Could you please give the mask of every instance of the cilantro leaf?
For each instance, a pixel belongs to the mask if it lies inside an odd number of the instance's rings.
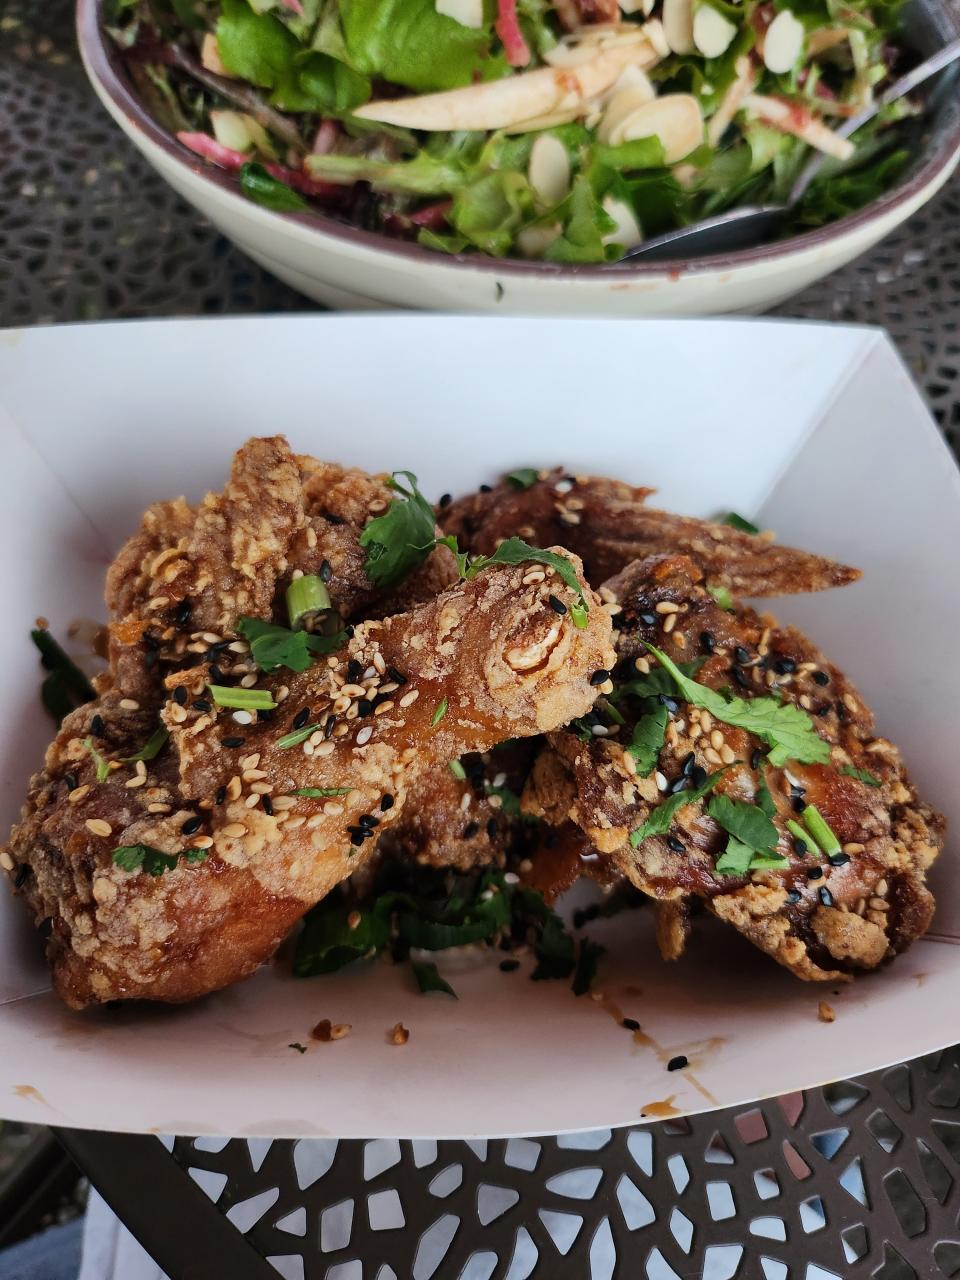
[[[706,589],[713,598],[719,607],[727,611],[733,611],[734,607],[734,600],[732,594],[727,587],[717,584],[716,585],[707,583]]]
[[[773,818],[776,814],[776,807],[768,787],[764,778],[762,776],[757,787],[755,798],[756,804],[765,815],[769,818]]]
[[[432,962],[425,962],[411,961],[411,967],[421,993],[440,992],[458,998],[455,991],[442,977],[439,973],[436,964]]]
[[[779,836],[776,827],[769,817],[756,805],[732,799],[724,794],[711,797],[706,809],[707,814],[731,835],[755,852],[771,852],[777,844]]]
[[[363,569],[374,587],[385,588],[395,585],[424,562],[436,545],[434,511],[417,487],[417,477],[409,471],[394,472],[386,483],[403,497],[392,500],[386,513],[369,521],[360,535],[359,544],[369,552]],[[399,476],[405,477],[409,487],[405,487]]]
[[[579,996],[587,993],[592,985],[596,975],[597,966],[600,959],[605,953],[605,948],[587,938],[582,938],[577,949],[577,956],[575,969],[571,985],[571,989],[575,995]]]
[[[529,488],[539,480],[539,473],[537,469],[531,468],[519,468],[506,474],[505,478],[512,487],[523,490]]]
[[[745,533],[756,535],[760,533],[759,527],[744,518],[735,512],[730,512],[725,518],[724,523],[728,526]]]
[[[159,877],[175,868],[181,858],[192,863],[203,862],[208,856],[208,850],[190,849],[173,854],[168,854],[142,843],[119,847],[113,850],[113,863],[121,869],[130,873],[142,871],[154,877]]]
[[[676,692],[675,682],[668,671],[661,667],[656,667],[646,674],[640,674],[634,679],[618,683],[610,697],[617,699],[628,694],[643,698],[655,698],[661,695],[668,696],[675,696]],[[677,664],[678,669],[684,674],[691,677],[697,674],[707,659],[701,658],[690,662]]]
[[[677,812],[685,806],[695,804],[713,789],[727,770],[722,769],[712,775],[699,787],[678,792],[666,798],[653,809],[645,822],[631,833],[630,843],[633,848],[637,848],[643,840],[668,833]]]
[[[41,698],[43,705],[58,725],[71,711],[96,697],[95,692],[84,674],[69,657],[47,629],[35,629],[31,631],[31,639],[39,651],[42,665],[48,672],[41,685]]]
[[[782,703],[771,697],[759,697],[748,700],[736,696],[728,697],[686,677],[667,655],[648,643],[647,647],[671,675],[683,698],[692,704],[707,709],[716,720],[743,729],[764,741],[771,749],[767,758],[772,766],[780,766],[792,759],[800,763],[825,763],[830,761],[831,746],[817,734],[812,719],[799,707],[790,703]]]
[[[634,728],[632,741],[627,749],[636,763],[638,776],[647,777],[655,768],[664,742],[669,713],[667,707],[661,704],[656,704],[653,710],[641,716]]]
[[[94,761],[96,772],[96,781],[101,784],[108,779],[111,771],[108,761],[97,751],[93,745],[92,737],[87,737],[84,741],[83,745]]]
[[[322,903],[311,910],[296,944],[293,966],[295,976],[305,977],[334,972],[373,951],[379,951],[389,944],[391,932],[391,913],[397,894],[384,894],[361,913],[358,923],[346,905],[330,906]]]
[[[344,630],[332,635],[320,635],[301,630],[292,630],[254,617],[242,616],[237,621],[236,630],[249,642],[252,659],[263,673],[271,673],[281,666],[297,672],[304,672],[312,665],[314,656],[329,654],[342,646],[346,639]]]
[[[731,835],[728,840],[725,850],[717,860],[715,866],[715,872],[719,875],[741,876],[748,871],[755,852],[750,846]]]
[[[871,787],[878,788],[882,786],[882,781],[878,777],[867,770],[858,769],[852,766],[846,765],[842,765],[839,771],[842,774],[856,779]]]
[[[517,537],[512,537],[505,540],[491,556],[478,556],[469,563],[465,576],[470,579],[489,566],[498,564],[517,565],[528,562],[536,562],[553,568],[565,584],[578,595],[578,606],[571,607],[571,617],[576,625],[581,628],[586,625],[586,615],[587,607],[585,593],[572,563],[564,556],[534,547]]]
[[[168,740],[169,734],[165,727],[160,726],[137,753],[123,759],[124,763],[135,763],[141,761],[146,762],[154,759],[159,753]]]

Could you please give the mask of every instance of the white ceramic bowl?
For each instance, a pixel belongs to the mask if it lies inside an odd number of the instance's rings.
[[[316,301],[341,308],[391,307],[526,314],[679,315],[759,311],[772,307],[865,252],[913,214],[943,186],[960,160],[960,105],[955,98],[942,107],[922,157],[900,184],[860,212],[786,241],[730,254],[670,263],[592,266],[566,266],[467,255],[447,256],[315,214],[282,214],[264,209],[240,195],[236,179],[195,156],[150,117],[131,88],[121,61],[99,22],[100,0],[78,0],[78,41],[86,70],[102,103],[136,147],[176,191],[265,269]],[[926,16],[926,25],[941,29],[950,22],[944,14]]]

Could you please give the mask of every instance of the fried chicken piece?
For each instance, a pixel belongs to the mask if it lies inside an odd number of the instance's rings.
[[[391,612],[430,598],[456,578],[455,562],[447,549],[438,547],[398,591],[384,597],[365,575],[366,552],[358,543],[367,520],[384,511],[395,497],[383,478],[293,454],[283,436],[249,440],[237,453],[223,493],[211,493],[194,509],[183,499],[155,504],[146,511],[140,528],[123,547],[107,575],[106,602],[111,615],[110,638],[111,683],[133,698],[147,698],[158,686],[158,675],[168,663],[181,664],[190,645],[202,645],[204,635],[218,637],[231,633],[243,614],[287,624],[284,594],[294,572],[320,575],[327,581],[332,603],[345,619],[368,610],[375,602],[381,612]]]
[[[702,899],[710,910],[803,979],[832,980],[873,967],[903,950],[927,929],[935,904],[923,880],[943,844],[944,820],[918,798],[893,744],[876,735],[873,717],[854,688],[803,634],[741,605],[731,612],[720,609],[702,583],[702,574],[687,557],[653,557],[631,566],[606,586],[621,604],[615,681],[641,681],[657,666],[644,642],[660,647],[676,664],[702,659],[696,681],[713,689],[730,685],[737,696],[750,699],[771,694],[809,712],[808,722],[832,747],[829,763],[769,765],[761,738],[711,718],[708,712],[668,694],[665,741],[655,770],[640,778],[627,747],[640,716],[664,705],[655,692],[639,702],[643,684],[616,700],[626,724],[600,724],[602,736],[583,742],[570,730],[549,735],[551,750],[540,753],[524,798],[524,808],[555,823],[567,818],[578,824],[600,853],[610,856],[638,888],[671,906],[661,934],[668,955],[683,949],[688,899]],[[696,801],[677,810],[667,831],[631,847],[630,837],[675,790],[698,785],[724,769],[711,794],[756,805],[762,781],[772,797],[783,865],[738,876],[718,875],[715,868],[728,836]],[[815,805],[840,842],[843,851],[829,861],[816,856],[812,840],[804,853],[785,827],[807,805]]]
[[[559,542],[582,558],[587,578],[595,587],[622,570],[632,561],[654,554],[686,554],[696,563],[711,584],[741,595],[760,597],[811,592],[852,582],[860,576],[857,570],[806,552],[775,544],[767,535],[752,535],[723,524],[683,516],[647,507],[644,501],[654,490],[634,487],[610,479],[568,476],[558,467],[525,489],[504,481],[492,489],[461,498],[440,511],[438,518],[445,534],[456,534],[462,550],[490,555],[504,538],[518,536],[537,545]]]
[[[530,586],[521,567],[496,567],[408,613],[359,624],[345,650],[299,675],[284,670],[260,678],[256,688],[276,696],[277,710],[264,717],[220,707],[211,699],[209,662],[167,675],[161,716],[170,740],[153,760],[110,768],[105,781],[97,782],[97,763],[85,740],[111,765],[135,753],[157,726],[148,709],[135,710],[114,690],[68,717],[31,786],[24,815],[9,844],[14,876],[41,922],[49,921],[48,951],[57,992],[73,1007],[114,999],[188,1000],[244,977],[269,957],[296,919],[364,861],[379,830],[395,821],[416,778],[469,751],[484,751],[506,738],[540,734],[586,712],[596,696],[590,673],[613,660],[610,619],[591,592],[587,627],[581,630],[547,603],[551,594],[573,601],[575,593],[551,577]],[[143,845],[144,871],[126,871],[114,863],[114,850]],[[183,857],[166,871],[161,856],[206,856],[195,865]],[[297,741],[305,722],[315,727],[305,741]]]

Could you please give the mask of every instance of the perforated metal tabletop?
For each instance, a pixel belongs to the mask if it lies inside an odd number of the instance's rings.
[[[76,1133],[60,1135],[105,1195],[171,1277],[284,1277],[322,1280],[583,1278],[823,1280],[827,1277],[928,1280],[960,1275],[960,1049],[873,1075],[734,1111],[579,1137],[479,1143],[176,1140],[171,1154],[155,1139]],[[69,0],[0,0],[0,325],[17,325],[98,319],[304,310],[312,304],[256,267],[176,197],[125,141],[87,88],[75,49]],[[935,201],[871,254],[786,304],[781,315],[886,325],[895,339],[955,450],[960,446],[960,180],[955,180]]]

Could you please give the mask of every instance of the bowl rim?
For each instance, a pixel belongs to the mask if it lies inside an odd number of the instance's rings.
[[[339,240],[357,249],[402,259],[410,263],[452,270],[462,269],[549,281],[572,280],[627,285],[633,280],[654,281],[775,263],[826,247],[866,228],[913,201],[950,168],[960,154],[960,111],[952,127],[944,131],[928,157],[910,178],[856,212],[783,241],[722,254],[644,264],[642,260],[598,264],[568,264],[489,257],[480,253],[441,255],[414,242],[396,239],[333,219],[320,212],[281,212],[252,205],[240,192],[233,175],[200,159],[154,120],[129,85],[119,52],[111,43],[99,18],[103,0],[77,0],[76,28],[79,47],[85,68],[134,131],[141,133],[170,160],[267,219],[291,220],[312,234]]]

